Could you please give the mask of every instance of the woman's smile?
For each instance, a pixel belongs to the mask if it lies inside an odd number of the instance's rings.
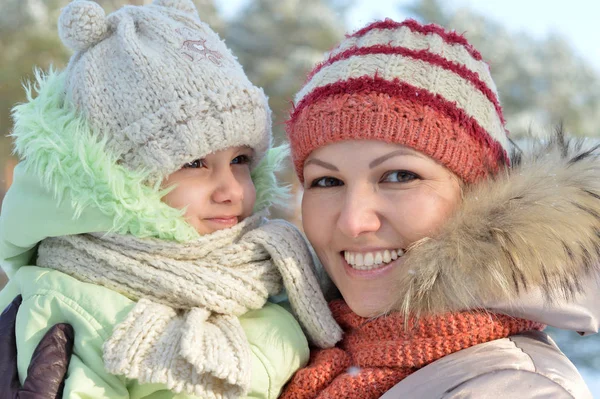
[[[361,280],[377,279],[389,274],[396,268],[402,265],[404,250],[389,250],[363,253],[359,252],[351,252],[345,251],[340,254],[340,260],[344,266],[344,270],[348,278],[352,279]]]
[[[342,252],[344,258],[351,267],[357,270],[368,270],[377,269],[386,265],[404,255],[404,251],[401,249],[385,249],[381,250],[348,251]]]

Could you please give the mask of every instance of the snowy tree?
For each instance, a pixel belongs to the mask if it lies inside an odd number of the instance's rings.
[[[302,84],[306,75],[315,63],[322,60],[324,52],[332,48],[341,38],[345,30],[343,19],[344,8],[329,0],[255,0],[249,2],[245,9],[238,13],[229,24],[226,41],[238,57],[253,84],[263,87],[270,99],[269,103],[274,113],[274,129],[277,135],[281,135],[283,131],[283,123],[287,117],[291,106],[290,102]]]
[[[483,58],[490,63],[493,77],[498,87],[509,131],[517,137],[527,133],[530,129],[535,133],[546,131],[554,125],[563,122],[566,130],[574,134],[588,136],[600,136],[600,75],[573,48],[562,36],[552,33],[545,37],[537,39],[524,32],[512,32],[500,23],[488,17],[481,15],[466,7],[455,9],[448,8],[439,0],[417,0],[404,9],[423,22],[433,22],[461,33],[482,53]]]
[[[324,57],[324,53],[332,48],[341,38],[345,32],[344,15],[346,7],[331,0],[253,0],[228,23],[226,42],[238,57],[251,81],[258,86],[262,87],[269,98],[269,104],[273,112],[273,130],[278,143],[284,140],[284,123],[289,115],[294,94],[299,90],[311,68]],[[284,209],[273,210],[274,216],[283,217],[294,222],[299,223],[299,207],[297,201],[293,201]],[[290,163],[280,178],[291,183],[294,199],[298,199],[299,185]]]
[[[22,88],[22,81],[31,76],[34,64],[46,69],[51,63],[63,65],[68,55],[67,50],[61,46],[57,33],[56,24],[60,8],[68,3],[68,0],[54,0],[50,1],[34,0],[5,0],[3,11],[0,15],[0,63],[0,130],[2,138],[11,130],[10,109],[14,103],[24,99],[24,92]],[[0,156],[5,157],[10,151],[10,144],[8,140],[1,140],[2,148]]]

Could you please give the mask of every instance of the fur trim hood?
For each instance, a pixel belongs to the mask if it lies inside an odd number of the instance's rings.
[[[423,239],[411,246],[405,254],[404,273],[399,282],[398,301],[393,308],[407,315],[422,315],[476,308],[483,308],[546,323],[557,327],[597,333],[600,316],[600,155],[600,144],[593,146],[586,140],[565,138],[562,131],[558,131],[546,143],[536,142],[526,154],[514,150],[511,168],[490,179],[466,188],[461,207],[436,237]]]

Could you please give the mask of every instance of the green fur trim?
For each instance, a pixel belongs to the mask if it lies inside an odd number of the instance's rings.
[[[106,140],[93,133],[86,121],[74,108],[64,101],[65,74],[51,70],[46,74],[38,70],[36,74],[36,84],[26,86],[27,102],[13,107],[15,150],[28,172],[38,176],[45,188],[52,192],[59,202],[68,197],[74,210],[74,218],[78,218],[89,206],[98,209],[113,220],[112,232],[140,237],[152,237],[183,242],[198,238],[198,232],[183,218],[183,211],[172,208],[161,201],[166,192],[156,187],[150,187],[144,184],[148,176],[140,171],[131,171],[118,164],[116,158],[106,151]],[[253,173],[257,188],[257,209],[262,209],[281,199],[286,190],[278,186],[273,173],[286,155],[285,149],[277,148],[269,152]]]
[[[256,212],[265,209],[272,205],[282,206],[286,206],[290,198],[290,188],[288,185],[280,186],[275,173],[282,170],[283,165],[290,153],[289,145],[281,145],[281,146],[269,149],[265,156],[251,174],[256,190],[257,196],[254,211]]]
[[[144,185],[147,176],[140,172],[128,170],[117,164],[115,157],[105,150],[106,140],[93,133],[83,117],[77,114],[76,110],[64,101],[65,74],[51,70],[46,74],[37,70],[35,87],[26,86],[27,102],[13,108],[15,149],[28,171],[40,177],[43,185],[53,193],[60,202],[67,195],[71,200],[75,219],[88,207],[95,207],[113,220],[112,231],[122,234],[132,234],[139,237],[156,237],[167,240],[188,241],[198,237],[198,233],[183,217],[183,212],[160,202],[164,191]],[[37,91],[37,97],[33,99],[32,90]]]

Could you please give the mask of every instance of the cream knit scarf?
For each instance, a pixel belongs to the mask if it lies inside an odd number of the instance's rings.
[[[314,274],[312,259],[305,241],[296,228],[281,220],[267,222],[258,214],[231,228],[203,236],[199,240],[184,244],[112,234],[85,234],[45,239],[39,246],[37,264],[64,272],[82,281],[104,286],[124,294],[137,302],[124,321],[117,325],[104,347],[104,362],[108,372],[146,383],[162,383],[175,393],[183,392],[206,398],[231,398],[245,396],[250,386],[252,369],[250,347],[237,317],[250,310],[262,308],[269,296],[279,293],[285,285],[292,308],[309,339],[319,347],[332,347],[341,337],[341,330],[331,315]]]

